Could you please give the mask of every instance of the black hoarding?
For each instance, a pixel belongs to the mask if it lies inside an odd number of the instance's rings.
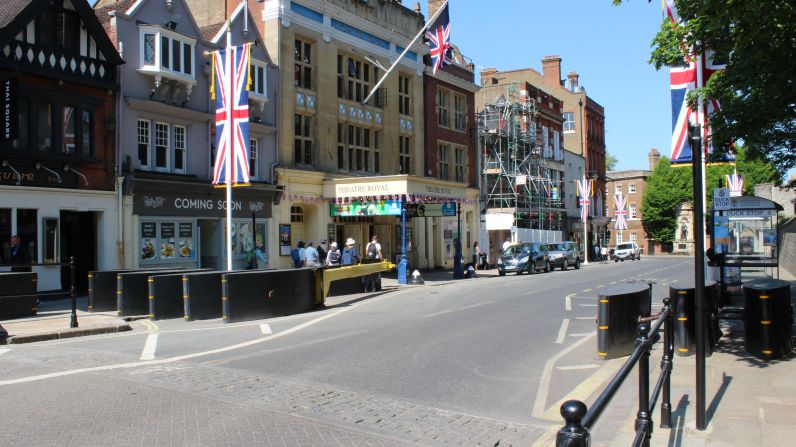
[[[141,189],[134,192],[133,209],[134,213],[143,216],[174,216],[197,217],[226,217],[226,194],[224,188],[217,188],[198,186],[191,186],[197,190],[190,191],[148,190]],[[252,213],[257,218],[271,218],[271,209],[274,192],[250,189],[235,188],[233,192],[232,209],[233,218],[252,218]]]

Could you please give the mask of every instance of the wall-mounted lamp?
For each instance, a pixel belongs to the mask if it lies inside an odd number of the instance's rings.
[[[10,169],[15,174],[16,178],[16,184],[18,187],[21,183],[21,176],[19,172],[6,160],[2,160],[2,167],[6,167]]]
[[[59,174],[55,171],[45,166],[40,162],[36,162],[34,166],[35,166],[35,169],[39,170],[43,169],[56,176],[58,184],[62,183],[62,180]]]
[[[88,182],[86,176],[80,172],[72,168],[69,164],[65,164],[63,168],[65,172],[73,172],[79,176],[84,180],[85,186],[88,186]]]

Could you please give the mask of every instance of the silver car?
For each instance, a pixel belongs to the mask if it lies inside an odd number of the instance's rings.
[[[580,265],[580,255],[576,243],[569,241],[564,242],[548,244],[548,256],[550,264],[554,268],[558,267],[565,271],[571,266],[575,266],[575,269],[579,269]]]
[[[614,250],[613,257],[615,262],[627,260],[640,260],[640,249],[635,242],[630,242],[626,243],[622,243],[618,244]]]

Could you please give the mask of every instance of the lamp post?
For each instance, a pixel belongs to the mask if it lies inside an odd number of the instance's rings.
[[[407,285],[407,269],[406,246],[406,208],[405,203],[401,203],[401,242],[402,246],[401,253],[401,259],[398,266],[398,285]]]
[[[462,262],[462,245],[461,240],[462,236],[461,229],[461,203],[457,201],[457,228],[458,236],[454,245],[454,268],[453,275],[454,279],[462,279],[464,278]]]
[[[583,114],[583,99],[579,97],[578,103],[579,107],[580,121],[579,125],[580,129],[580,138],[582,153],[584,157],[584,179],[586,179],[586,174],[588,171],[588,162],[585,142],[583,136],[583,129],[584,125]],[[585,222],[582,222],[583,226],[583,264],[588,266],[588,259],[590,251],[588,244],[588,225],[590,225],[590,221],[587,215]]]
[[[704,203],[702,193],[703,188],[702,165],[702,147],[701,124],[689,124],[689,141],[692,152],[692,168],[694,191],[694,221],[696,230],[694,235],[695,249],[695,273],[694,277],[695,293],[695,308],[696,320],[695,325],[696,343],[696,425],[698,430],[705,430],[707,426],[706,415],[706,330],[705,293],[704,289],[705,281],[705,274],[704,223]]]

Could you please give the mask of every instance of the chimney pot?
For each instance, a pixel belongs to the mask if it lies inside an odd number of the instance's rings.
[[[557,55],[549,55],[542,58],[543,73],[543,81],[546,86],[555,87],[560,87],[561,83],[561,58]]]

